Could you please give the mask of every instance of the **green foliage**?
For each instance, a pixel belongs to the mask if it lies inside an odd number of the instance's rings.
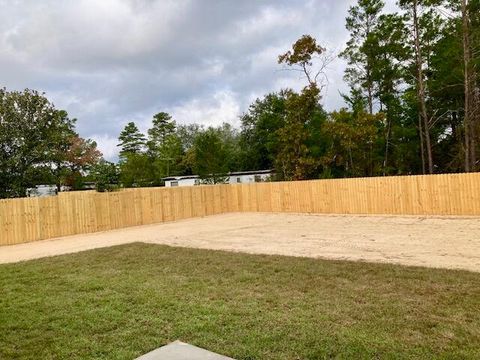
[[[176,134],[180,141],[184,150],[187,151],[193,147],[196,137],[200,132],[204,130],[202,126],[198,124],[190,124],[188,125],[178,125],[176,129]]]
[[[138,187],[159,186],[161,180],[156,174],[155,164],[151,160],[150,156],[144,153],[126,153],[119,165],[120,174],[119,177],[121,184],[125,187]]]
[[[300,180],[312,177],[313,171],[316,167],[317,163],[308,145],[308,141],[311,135],[307,124],[313,119],[316,112],[320,111],[319,104],[319,89],[315,86],[311,86],[303,89],[303,91],[299,94],[292,91],[287,92],[285,106],[286,112],[284,126],[277,131],[278,139],[278,152],[275,161],[275,168],[280,179],[289,180]]]
[[[56,109],[42,93],[27,89],[21,92],[15,91],[9,92],[5,89],[0,89],[0,198],[25,196],[27,188],[43,183],[55,184],[59,187],[64,184],[73,185],[77,184],[82,176],[82,172],[87,171],[89,166],[95,163],[101,156],[93,141],[80,138],[74,131],[75,119],[70,119],[65,111]]]
[[[242,170],[254,170],[273,169],[275,159],[278,153],[279,145],[278,130],[282,128],[285,124],[286,111],[285,106],[286,92],[268,94],[262,99],[257,99],[249,108],[248,112],[242,115],[241,119],[242,123],[239,146],[241,150],[241,155],[240,166]]]
[[[176,123],[172,119],[170,115],[164,112],[160,112],[153,117],[152,126],[148,131],[148,142],[133,123],[129,123],[120,136],[122,150],[120,153],[120,179],[123,186],[130,187],[159,186],[163,184],[163,178],[173,175],[180,175],[185,171],[184,158],[185,154],[183,140],[177,132]],[[184,134],[186,129],[181,127]]]
[[[119,174],[117,166],[113,163],[103,160],[93,166],[91,170],[90,175],[92,179],[95,183],[96,190],[99,192],[107,192],[112,191],[118,188],[119,178]]]
[[[376,141],[381,133],[383,121],[383,114],[371,115],[364,111],[353,113],[344,108],[337,112],[333,112],[323,126],[323,130],[330,141],[329,149],[323,159],[324,167],[331,169],[327,172],[336,176],[360,177],[367,176],[371,176],[379,173],[381,163],[377,158],[378,150]]]
[[[166,142],[168,137],[172,136],[175,132],[176,125],[169,114],[164,112],[160,112],[153,117],[152,127],[148,131],[148,140],[147,144],[148,148],[152,153],[159,152],[159,150]]]
[[[141,153],[144,149],[146,142],[145,136],[140,132],[138,128],[134,122],[129,122],[122,131],[119,136],[119,144],[116,146],[120,147],[120,159],[124,159],[133,154],[137,154]]]
[[[195,173],[205,180],[211,179],[212,183],[223,183],[225,180],[225,176],[228,171],[228,157],[229,153],[226,144],[222,140],[220,132],[212,127],[198,134],[195,140],[194,147],[194,160],[193,169]]]
[[[228,171],[236,171],[240,169],[241,165],[240,135],[239,131],[231,125],[227,123],[224,123],[216,129],[225,152],[225,164]]]
[[[383,156],[375,158],[383,164],[380,174],[411,174],[426,172],[426,164],[432,162],[432,169],[438,172],[461,172],[464,165],[464,129],[463,124],[464,92],[463,35],[459,1],[427,0],[402,0],[398,1],[401,11],[390,13],[383,12],[384,2],[379,0],[359,0],[350,10],[346,20],[346,27],[351,34],[346,48],[341,54],[349,63],[344,77],[351,87],[351,97],[364,97],[368,113],[384,113],[383,129],[375,143],[383,145]],[[471,11],[471,39],[475,39],[479,27],[474,25],[479,12]],[[473,40],[472,51],[479,60],[480,48]],[[468,1],[468,7],[474,10],[480,1]]]
[[[158,149],[157,155],[154,159],[157,165],[157,167],[162,176],[169,176],[180,172],[182,167],[181,163],[183,158],[183,149],[182,144],[180,138],[175,134],[171,134],[173,135],[168,135]]]
[[[347,60],[348,66],[345,72],[345,79],[352,89],[363,94],[368,105],[369,112],[373,113],[374,99],[377,86],[374,79],[373,72],[379,58],[378,54],[379,50],[379,38],[375,33],[375,29],[378,24],[380,15],[385,3],[380,0],[359,0],[357,5],[350,7],[346,21],[346,27],[351,36],[347,43],[347,48],[339,55]]]

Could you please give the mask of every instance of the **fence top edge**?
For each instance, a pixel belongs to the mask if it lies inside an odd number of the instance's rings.
[[[271,184],[287,184],[304,183],[327,182],[338,182],[340,183],[356,181],[374,182],[379,181],[395,181],[401,179],[430,179],[442,177],[459,178],[480,178],[480,172],[474,172],[470,173],[449,173],[435,174],[413,175],[398,175],[390,176],[368,177],[335,178],[329,179],[315,179],[291,181],[272,181],[243,184],[203,184],[199,186],[188,187],[192,190],[210,189],[217,187],[241,187]],[[109,196],[123,193],[141,191],[186,191],[184,187],[144,187],[140,188],[127,188],[112,192],[97,192],[94,190],[80,191],[62,192],[55,196],[43,197],[31,197],[9,198],[0,199],[0,204],[15,201],[42,201],[45,199],[55,199],[73,197],[92,196]]]

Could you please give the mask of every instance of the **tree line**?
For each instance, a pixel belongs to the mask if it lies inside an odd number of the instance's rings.
[[[480,89],[478,73],[480,62],[480,2],[476,0],[447,1],[443,0],[402,0],[398,2],[399,11],[392,13],[384,11],[384,2],[380,0],[359,0],[357,4],[351,7],[346,18],[346,27],[350,34],[346,47],[340,54],[348,63],[344,78],[350,88],[349,94],[343,94],[346,106],[328,114],[320,104],[325,76],[325,69],[331,59],[326,50],[307,34],[294,43],[291,50],[279,56],[278,62],[293,71],[298,71],[305,79],[305,87],[299,92],[288,89],[268,94],[254,102],[241,117],[241,127],[238,131],[230,127],[208,129],[218,149],[211,149],[211,157],[218,150],[220,162],[225,168],[212,168],[196,165],[195,161],[201,161],[201,142],[190,141],[186,146],[179,146],[174,169],[179,174],[240,170],[274,169],[278,180],[295,180],[319,178],[398,175],[479,171],[480,165],[478,157],[480,129]],[[197,129],[189,135],[203,137],[202,129]],[[186,128],[180,126],[180,144]],[[229,151],[220,151],[224,145]]]
[[[480,0],[399,0],[397,12],[386,12],[383,0],[360,0],[348,10],[345,25],[350,34],[346,47],[339,55],[348,63],[344,78],[351,91],[342,95],[346,106],[330,113],[321,107],[321,100],[327,79],[326,70],[333,56],[310,35],[304,35],[294,43],[290,50],[280,55],[277,60],[285,70],[298,72],[306,82],[302,90],[284,89],[267,94],[253,102],[241,117],[241,125],[238,129],[226,124],[216,127],[177,124],[168,113],[161,112],[153,116],[149,130],[144,135],[133,122],[128,123],[119,135],[119,160],[116,165],[103,160],[93,141],[80,138],[74,131],[75,119],[70,119],[65,111],[57,110],[40,94],[34,91],[14,92],[0,91],[0,197],[22,196],[26,187],[42,182],[79,186],[86,180],[94,181],[100,190],[107,190],[113,186],[159,186],[167,176],[199,174],[206,181],[221,182],[228,171],[274,169],[276,180],[296,180],[324,178],[398,175],[478,171],[480,167],[479,155],[480,129]]]
[[[370,114],[382,114],[384,119],[381,123],[377,164],[382,164],[375,174],[389,174],[479,171],[478,145],[480,116],[480,95],[478,73],[480,61],[480,2],[476,0],[398,0],[400,11],[393,13],[384,12],[384,3],[380,0],[359,0],[356,6],[350,8],[345,24],[351,35],[346,48],[340,55],[348,61],[345,79],[351,87],[351,100],[355,106],[364,109]]]

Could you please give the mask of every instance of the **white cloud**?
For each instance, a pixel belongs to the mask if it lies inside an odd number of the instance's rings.
[[[104,158],[108,160],[112,161],[116,160],[118,153],[118,148],[117,146],[118,142],[117,138],[111,136],[107,134],[92,134],[91,137],[93,140],[97,142],[97,147],[102,153]]]
[[[128,121],[136,121],[143,132],[147,129],[154,113],[169,110],[179,123],[197,122],[207,125],[218,125],[225,121],[239,126],[238,115],[247,109],[251,99],[285,87],[301,88],[303,81],[296,73],[280,71],[276,56],[288,49],[297,38],[304,34],[311,34],[323,45],[330,49],[341,49],[348,36],[344,26],[347,9],[356,0],[266,0],[262,1],[174,0],[82,0],[75,1],[34,0],[0,0],[0,85],[12,89],[33,88],[45,92],[58,108],[65,108],[71,116],[78,119],[77,128],[82,136],[95,138],[107,158],[114,159],[116,152],[116,137]],[[323,102],[328,110],[342,105],[338,90],[346,91],[342,79],[345,63],[337,59],[328,72],[330,83]]]
[[[178,123],[185,124],[195,123],[207,126],[217,126],[223,123],[229,123],[235,126],[239,126],[240,105],[238,101],[238,96],[229,91],[219,91],[205,99],[194,99],[185,103],[180,104],[168,110]]]
[[[59,67],[65,70],[84,69],[97,72],[99,67],[104,68],[123,64],[125,60],[147,54],[162,46],[172,37],[171,26],[181,14],[184,5],[174,1],[142,2],[122,0],[80,0],[72,2],[27,2],[28,6],[16,6],[21,19],[14,28],[7,29],[4,39],[11,50],[15,51],[17,56],[39,63],[46,67]]]

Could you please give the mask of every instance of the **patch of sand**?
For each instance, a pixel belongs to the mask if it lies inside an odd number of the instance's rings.
[[[440,217],[359,216],[261,213],[231,213],[207,217],[190,219],[169,223],[128,228],[106,232],[72,236],[17,245],[0,247],[0,263],[7,263],[63,254],[133,242],[142,242],[195,248],[221,250],[259,254],[271,254],[319,258],[376,262],[455,269],[462,269],[480,272],[480,218]]]

